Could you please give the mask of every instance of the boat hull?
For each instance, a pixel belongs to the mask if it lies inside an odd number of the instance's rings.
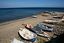
[[[34,42],[36,39],[37,36],[36,34],[31,32],[31,31],[29,31],[28,29],[25,29],[21,31],[20,29],[18,33],[20,37],[25,40]],[[25,31],[26,33],[22,32]],[[26,33],[28,33],[27,35]],[[26,35],[24,36],[24,34]],[[31,34],[29,35],[29,34]],[[29,32],[28,31],[29,31]],[[32,35],[32,36],[31,36]]]

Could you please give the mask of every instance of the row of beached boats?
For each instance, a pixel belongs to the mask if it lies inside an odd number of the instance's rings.
[[[37,36],[49,38],[51,37],[44,31],[53,32],[53,26],[51,24],[51,26],[43,23],[41,22],[42,23],[39,23],[35,26],[33,27],[29,24],[24,24],[25,28],[20,28],[18,34],[19,32],[19,34],[23,39],[34,42],[36,40]],[[44,20],[43,22],[48,23],[57,23],[63,21],[64,21],[64,19],[60,20],[59,21],[57,20]],[[53,18],[56,18],[54,19],[59,18],[63,18],[63,16],[53,16]],[[32,16],[33,18],[37,18],[37,16]],[[48,13],[48,12],[47,11],[47,13]]]
[[[45,25],[44,23],[38,23],[37,25],[32,28],[32,26],[28,24],[25,25],[25,28],[20,28],[18,34],[19,32],[20,37],[26,40],[34,42],[36,40],[37,36],[48,38],[51,37],[45,32],[43,31],[47,31],[52,32],[53,31],[53,27]]]
[[[64,22],[64,13],[55,12],[51,12],[51,15],[52,18],[50,19],[45,20],[42,22],[47,23],[51,23],[49,24],[53,23],[56,24],[54,23]],[[43,15],[47,15],[47,16],[50,15],[50,14],[48,14],[49,12],[46,14],[41,14]],[[53,15],[53,13],[54,13],[54,14]]]

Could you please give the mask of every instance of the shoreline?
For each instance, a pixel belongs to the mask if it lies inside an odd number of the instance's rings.
[[[25,20],[30,18],[31,17],[27,17],[25,18],[24,18],[13,20],[8,21],[0,23],[0,26],[3,25],[9,24],[15,22],[22,20]]]
[[[12,20],[7,21],[3,22],[0,23],[0,27],[2,25],[4,25],[15,22],[16,21],[21,21],[29,19],[30,19],[34,18],[32,17],[33,15],[30,16],[18,19]],[[39,13],[34,16],[41,15]]]

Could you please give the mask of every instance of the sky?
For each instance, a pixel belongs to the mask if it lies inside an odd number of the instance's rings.
[[[0,0],[0,8],[10,8],[23,7],[64,7],[64,0]]]

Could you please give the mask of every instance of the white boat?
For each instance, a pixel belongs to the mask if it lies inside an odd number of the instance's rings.
[[[45,20],[42,22],[47,23],[58,23],[60,21],[54,20]]]
[[[37,16],[35,15],[33,15],[32,18],[37,18]]]
[[[53,16],[53,18],[60,18],[60,16]]]
[[[25,28],[20,28],[19,33],[19,35],[23,38],[27,40],[31,40],[36,38],[38,36],[36,34],[32,32]]]

